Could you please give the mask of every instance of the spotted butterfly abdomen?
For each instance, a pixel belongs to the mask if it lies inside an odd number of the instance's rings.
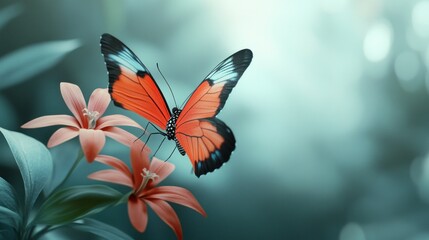
[[[168,140],[175,140],[176,144],[177,147],[181,155],[185,155],[185,151],[181,145],[180,144],[175,135],[176,127],[176,122],[181,112],[181,110],[175,107],[172,110],[173,113],[171,117],[168,121],[166,127],[166,133]]]
[[[185,151],[181,145],[180,145],[179,141],[175,138],[176,145],[180,153],[180,154],[184,156],[186,152]]]
[[[176,139],[175,135],[176,127],[176,122],[181,111],[181,110],[177,109],[179,108],[174,107],[172,111],[173,113],[169,120],[168,121],[166,127],[166,133],[168,140],[172,140]]]

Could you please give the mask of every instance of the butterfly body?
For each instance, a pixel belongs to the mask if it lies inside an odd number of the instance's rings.
[[[216,116],[224,106],[229,95],[252,60],[252,52],[248,49],[244,49],[235,53],[220,63],[204,79],[190,96],[182,109],[175,107],[170,111],[167,103],[157,84],[146,67],[128,47],[116,38],[108,34],[103,34],[101,38],[101,48],[109,75],[109,92],[115,105],[132,111],[140,115],[161,129],[168,140],[174,140],[180,153],[188,156],[198,177],[221,167],[223,163],[228,161],[235,146],[235,138],[230,128]]]
[[[175,140],[176,138],[175,134],[176,128],[176,122],[178,118],[181,111],[177,108],[175,106],[172,110],[172,114],[173,113],[169,120],[168,120],[166,128],[166,135],[168,140]]]
[[[166,128],[166,132],[165,134],[168,140],[174,140],[178,149],[181,154],[181,155],[185,155],[186,153],[185,151],[176,137],[176,133],[175,135],[176,129],[176,122],[178,118],[181,111],[181,110],[175,107],[172,110],[173,115],[171,116],[172,117],[168,120]]]

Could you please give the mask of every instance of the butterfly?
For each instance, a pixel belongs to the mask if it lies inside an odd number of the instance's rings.
[[[228,161],[235,146],[236,141],[232,131],[223,121],[219,120],[216,116],[224,106],[228,97],[240,78],[251,62],[253,55],[251,50],[245,49],[238,51],[218,64],[203,80],[190,96],[183,109],[175,107],[170,110],[163,94],[148,69],[132,51],[121,41],[109,34],[103,34],[100,41],[101,49],[108,71],[109,81],[109,93],[115,105],[134,112],[145,118],[162,130],[162,134],[169,140],[174,140],[180,153],[188,156],[193,166],[194,172],[197,177],[220,168],[222,164]]]

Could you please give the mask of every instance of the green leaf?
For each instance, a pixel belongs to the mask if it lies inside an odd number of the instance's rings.
[[[17,202],[15,189],[10,185],[7,181],[0,177],[0,206],[6,207],[7,208],[15,212],[17,212],[18,207],[17,206]]]
[[[22,220],[20,215],[18,214],[17,209],[18,209],[17,204],[16,194],[15,190],[7,181],[0,177],[0,222],[7,226],[0,226],[0,239],[12,239],[16,238],[16,234],[21,224]],[[5,227],[8,226],[9,228]]]
[[[22,7],[20,4],[16,4],[4,8],[1,10],[0,11],[0,29],[6,25],[9,21],[19,15],[22,11]]]
[[[48,181],[52,171],[52,161],[50,153],[44,145],[38,141],[30,137],[20,133],[0,128],[0,131],[3,133],[15,159],[23,179],[25,191],[25,202],[24,207],[26,215],[34,204],[37,198],[47,182]]]
[[[72,223],[67,226],[69,226],[74,229],[81,231],[88,232],[101,237],[105,239],[132,240],[132,238],[123,232],[116,228],[112,226],[96,220],[92,219],[84,219]]]
[[[97,213],[105,209],[118,203],[121,199],[123,195],[119,192],[107,186],[101,185],[87,185],[83,186],[75,186],[63,189],[56,192],[49,197],[42,206],[35,220],[36,223],[51,225],[63,224],[71,222],[89,215]]]
[[[5,224],[18,230],[21,219],[19,215],[15,212],[5,207],[1,206],[0,207],[0,222]]]
[[[80,46],[80,42],[75,39],[70,40],[56,41],[35,44],[15,51],[1,58],[0,59],[0,89],[8,87],[21,82],[51,67],[61,60],[66,54]]]

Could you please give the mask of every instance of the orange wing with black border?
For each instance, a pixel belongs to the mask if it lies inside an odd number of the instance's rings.
[[[107,68],[109,76],[109,92],[115,105],[134,112],[140,115],[156,125],[161,129],[165,130],[167,122],[171,117],[171,113],[164,97],[157,84],[148,70],[135,54],[124,44],[121,41],[109,34],[103,34],[100,41],[101,49]]]
[[[192,94],[182,110],[176,122],[176,138],[187,154],[194,168],[194,172],[198,177],[221,167],[223,163],[228,161],[232,152],[235,148],[235,138],[230,128],[220,120],[216,116],[224,106],[227,99],[232,90],[236,85],[238,81],[251,62],[253,56],[251,50],[245,49],[235,53],[220,63],[214,68],[210,74],[206,77]]]

